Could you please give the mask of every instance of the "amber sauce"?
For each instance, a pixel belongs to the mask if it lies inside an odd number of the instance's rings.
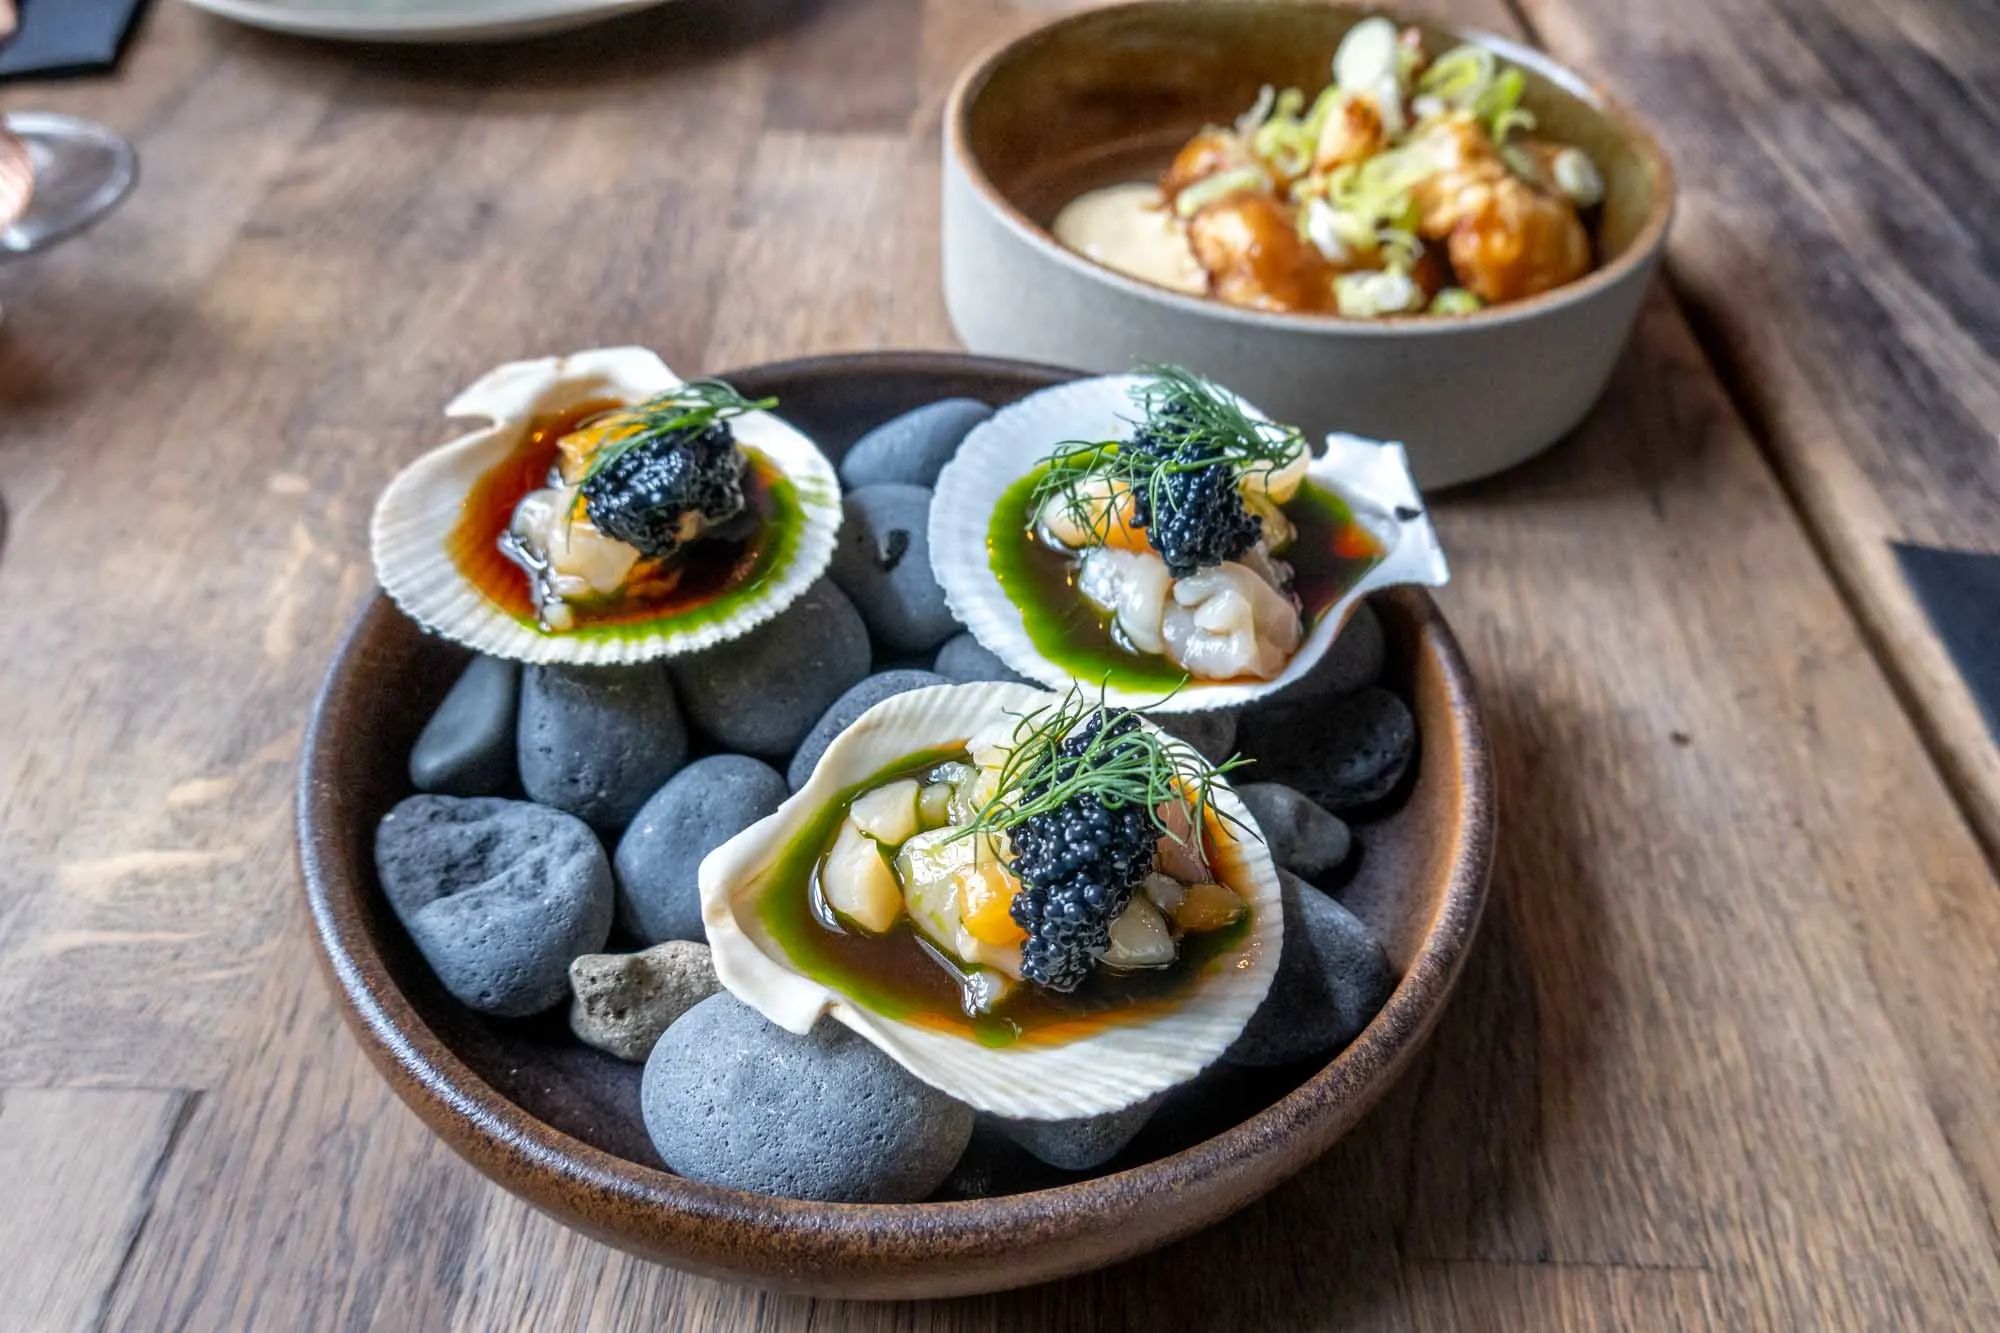
[[[797,539],[797,498],[792,484],[772,462],[754,449],[739,445],[748,460],[743,479],[745,513],[724,528],[705,534],[667,562],[642,561],[623,590],[601,599],[570,602],[578,630],[626,628],[664,619],[686,619],[715,608],[753,583],[783,555],[786,547]],[[529,574],[501,549],[516,507],[529,492],[545,487],[559,455],[558,442],[590,417],[624,405],[606,400],[584,403],[562,413],[536,419],[515,452],[477,479],[446,545],[457,568],[488,598],[526,626],[540,624]]]
[[[1115,1027],[1139,1023],[1171,1009],[1196,981],[1218,968],[1240,965],[1245,956],[1250,916],[1225,929],[1183,937],[1176,962],[1164,967],[1122,971],[1099,967],[1079,989],[1065,995],[1022,982],[989,1014],[967,1015],[952,965],[923,939],[905,916],[887,934],[873,935],[844,929],[815,903],[824,903],[816,885],[818,870],[854,797],[899,777],[920,778],[939,763],[966,759],[963,749],[952,747],[917,755],[842,792],[781,854],[769,875],[759,910],[759,923],[799,970],[877,1013],[926,1028],[956,1033],[990,1046],[1063,1044]],[[1228,835],[1210,817],[1210,846],[1219,846]]]

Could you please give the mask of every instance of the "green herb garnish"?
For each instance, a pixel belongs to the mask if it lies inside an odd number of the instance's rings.
[[[1468,42],[1445,52],[1432,61],[1417,82],[1417,94],[1434,97],[1446,105],[1458,109],[1471,109],[1493,84],[1496,70],[1496,59],[1491,49]]]
[[[693,380],[632,407],[610,409],[579,422],[577,432],[615,420],[616,435],[592,453],[578,487],[585,485],[626,452],[682,431],[701,430],[712,424],[777,406],[776,397],[747,400],[735,388],[718,379]]]
[[[1230,396],[1200,376],[1176,365],[1145,367],[1150,379],[1133,390],[1130,397],[1145,415],[1135,424],[1150,437],[1144,448],[1116,441],[1066,441],[1056,447],[1030,497],[1028,521],[1032,524],[1051,497],[1062,496],[1067,518],[1101,538],[1107,537],[1114,518],[1113,506],[1105,505],[1092,515],[1082,487],[1093,478],[1126,485],[1135,493],[1144,492],[1150,513],[1170,512],[1175,502],[1169,478],[1222,463],[1231,466],[1239,476],[1274,473],[1294,464],[1307,445],[1297,428],[1253,418]]]
[[[1059,702],[1020,715],[1011,739],[1011,750],[999,773],[994,794],[969,823],[952,834],[948,842],[980,833],[1003,832],[1034,816],[1057,811],[1079,796],[1094,796],[1105,807],[1141,807],[1161,833],[1185,845],[1205,827],[1217,779],[1252,761],[1239,755],[1212,766],[1184,741],[1138,726],[1120,730],[1117,724],[1139,713],[1088,699],[1074,684]],[[1098,724],[1089,742],[1076,754],[1064,754],[1059,747],[1067,739],[1095,719]],[[1184,829],[1175,829],[1160,813],[1162,806],[1178,805],[1185,816]],[[1240,820],[1217,810],[1217,817],[1247,833]]]
[[[1519,69],[1510,66],[1503,69],[1479,98],[1474,107],[1474,113],[1485,125],[1494,144],[1503,144],[1512,129],[1532,130],[1536,123],[1534,115],[1518,105],[1525,91],[1525,77]]]

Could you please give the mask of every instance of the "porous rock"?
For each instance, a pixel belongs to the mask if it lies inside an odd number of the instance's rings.
[[[867,630],[851,601],[834,584],[822,579],[781,615],[735,640],[672,662],[671,671],[689,720],[724,749],[775,760],[789,755],[835,699],[869,673],[871,653]]]
[[[505,787],[516,773],[516,729],[521,673],[518,663],[481,654],[473,657],[424,727],[409,757],[411,783],[420,791],[468,797],[490,795]]]
[[[793,792],[805,785],[829,744],[865,711],[883,700],[911,690],[950,683],[932,672],[905,669],[882,672],[865,678],[841,696],[815,724],[794,755],[787,771],[787,780]]]
[[[876,426],[852,445],[837,469],[844,489],[853,490],[888,482],[932,487],[942,469],[971,429],[993,414],[991,406],[971,398],[948,398],[911,410]]]
[[[581,1040],[626,1061],[644,1062],[661,1034],[688,1010],[721,989],[707,945],[673,939],[634,954],[584,954],[570,961],[569,976],[573,996],[570,1014],[570,1029]]]
[[[1240,785],[1235,789],[1263,833],[1276,864],[1309,880],[1338,866],[1348,857],[1352,842],[1351,831],[1343,820],[1310,801],[1304,794],[1278,783],[1259,782]]]
[[[376,828],[375,855],[379,879],[390,906],[449,993],[474,1010],[505,1017],[521,1017],[550,1008],[567,995],[570,960],[604,948],[613,917],[611,869],[597,838],[581,820],[531,802],[419,794],[397,804]]]
[[[613,860],[617,883],[618,922],[627,932],[648,945],[670,940],[705,941],[697,874],[702,858],[735,835],[777,809],[788,793],[783,776],[760,760],[742,755],[716,755],[696,760],[678,772],[645,803],[618,842]]]
[[[928,545],[928,524],[932,492],[926,487],[886,483],[851,491],[843,497],[844,521],[828,575],[850,597],[877,644],[894,652],[921,652],[934,649],[961,629],[933,572]]]
[[[668,675],[656,662],[632,666],[541,665],[529,668],[524,679],[518,727],[519,768],[523,788],[530,799],[577,816],[603,832],[624,827],[654,791],[685,763],[689,750],[688,734]]]
[[[1285,870],[1280,870],[1283,934],[1280,960],[1269,995],[1223,1058],[1240,1065],[1271,1066],[1331,1053],[1347,1044],[1367,1026],[1394,988],[1394,977],[1380,943],[1366,925],[1329,896]]]
[[[779,1028],[725,991],[698,1004],[668,1029],[655,1045],[646,1065],[641,1094],[645,1124],[662,1159],[674,1172],[705,1183],[793,1198],[840,1202],[894,1203],[921,1200],[943,1183],[967,1145],[974,1120],[970,1109],[917,1079],[867,1040],[827,1018],[803,1036]]]

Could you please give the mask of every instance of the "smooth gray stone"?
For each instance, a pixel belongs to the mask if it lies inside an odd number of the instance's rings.
[[[518,663],[481,654],[474,656],[427,723],[409,756],[410,781],[421,791],[470,797],[489,795],[505,787],[516,773],[516,729],[521,673]]]
[[[937,674],[955,683],[970,683],[988,681],[1036,684],[1032,680],[1014,671],[999,657],[987,649],[969,632],[963,632],[946,641],[936,654],[932,668]]]
[[[1377,686],[1353,694],[1293,704],[1270,705],[1244,713],[1238,746],[1258,762],[1252,771],[1259,779],[1285,783],[1330,811],[1338,812],[1380,800],[1394,791],[1414,757],[1418,740],[1413,716],[1400,698]]]
[[[670,940],[706,941],[696,872],[704,856],[776,809],[789,793],[783,776],[761,760],[741,755],[716,755],[697,760],[680,770],[642,807],[617,844],[613,860],[616,876],[619,925],[648,945]]]
[[[604,949],[613,912],[611,868],[595,835],[581,820],[544,806],[501,799],[419,795],[400,802],[379,824],[374,845],[378,877],[390,906],[449,993],[473,1009],[507,1018],[539,1013],[560,1002],[569,992],[568,965],[576,956]]]
[[[1304,677],[1281,692],[1273,702],[1291,704],[1351,694],[1377,683],[1383,674],[1386,661],[1386,636],[1378,614],[1365,600],[1353,612],[1326,654]]]
[[[991,1117],[976,1114],[972,1134],[966,1150],[933,1198],[941,1200],[986,1198],[1056,1187],[1074,1181],[1074,1177],[1037,1159],[994,1127]]]
[[[1367,927],[1332,898],[1281,868],[1283,933],[1281,956],[1270,994],[1223,1058],[1244,1066],[1272,1066],[1330,1053],[1347,1044],[1366,1027],[1394,989],[1395,979],[1381,945]]]
[[[626,1061],[644,1063],[661,1034],[692,1007],[722,989],[707,945],[674,939],[634,954],[584,954],[570,961],[569,975],[573,997],[570,1014],[570,1029],[580,1040]]]
[[[578,816],[600,831],[622,829],[656,790],[686,762],[690,743],[670,679],[658,663],[633,666],[605,667],[535,666],[525,673],[518,727],[519,766],[523,789],[532,800]]]
[[[871,650],[865,625],[844,592],[822,579],[781,615],[737,639],[672,663],[671,671],[691,723],[725,749],[776,761],[790,755],[833,701],[868,674]]]
[[[1204,712],[1154,715],[1152,719],[1162,730],[1185,741],[1211,763],[1222,763],[1234,754],[1239,730],[1239,718],[1233,710],[1211,710]]]
[[[1328,693],[1351,694],[1378,682],[1386,665],[1386,636],[1378,614],[1365,600],[1355,610],[1324,658],[1302,684],[1315,685]]]
[[[798,791],[810,778],[813,770],[831,742],[869,708],[883,700],[911,690],[950,683],[935,673],[908,669],[887,671],[867,677],[841,696],[815,724],[794,755],[786,773],[790,791]]]
[[[1069,1171],[1092,1170],[1110,1161],[1140,1132],[1160,1103],[1161,1097],[1156,1095],[1122,1111],[1089,1117],[1056,1121],[1017,1119],[983,1115],[979,1119],[1044,1163]]]
[[[930,487],[970,430],[993,414],[993,407],[970,398],[949,398],[920,407],[882,423],[857,440],[842,459],[838,470],[843,487],[849,491],[888,482]]]
[[[640,1100],[647,1129],[665,1165],[682,1176],[720,1186],[818,1201],[895,1203],[920,1201],[943,1183],[969,1142],[974,1117],[968,1108],[916,1079],[866,1040],[831,1019],[823,1019],[804,1037],[782,1030],[726,992],[702,1001],[668,1029],[654,1047],[644,1073]]]
[[[1276,864],[1309,880],[1344,863],[1351,849],[1352,834],[1344,821],[1310,801],[1303,794],[1281,784],[1260,782],[1240,785],[1235,789],[1264,834]]]
[[[851,491],[843,497],[843,523],[828,576],[848,594],[877,644],[894,652],[927,652],[963,629],[951,614],[943,590],[933,575],[927,539],[931,491],[918,485],[884,484]]]

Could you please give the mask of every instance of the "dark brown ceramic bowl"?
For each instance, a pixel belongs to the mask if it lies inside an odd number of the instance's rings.
[[[1410,590],[1376,599],[1389,638],[1392,681],[1414,705],[1424,748],[1408,797],[1393,814],[1361,826],[1362,864],[1342,899],[1380,935],[1402,981],[1362,1036],[1324,1067],[1241,1075],[1217,1095],[1232,1117],[1220,1125],[1185,1116],[1154,1126],[1102,1175],[1032,1192],[964,1201],[880,1207],[802,1202],[711,1187],[666,1173],[649,1145],[638,1114],[639,1070],[572,1041],[559,1013],[523,1023],[487,1020],[448,999],[381,897],[371,859],[374,828],[389,806],[409,793],[405,759],[417,733],[465,660],[465,650],[425,634],[378,594],[362,612],[331,666],[305,741],[298,809],[302,874],[327,969],[360,1042],[400,1095],[436,1133],[487,1176],[561,1221],[646,1258],[702,1273],[810,1293],[865,1298],[946,1296],[1014,1287],[1089,1270],[1147,1251],[1216,1221],[1270,1189],[1325,1151],[1385,1091],[1432,1028],[1458,975],[1484,902],[1494,825],[1488,753],[1467,670],[1451,634],[1427,595]],[[1001,403],[1072,376],[1062,370],[966,356],[919,353],[815,358],[730,375],[746,394],[779,396],[783,412],[836,456],[866,428],[903,410],[955,394]]]
[[[1499,471],[1548,446],[1579,421],[1602,390],[1632,326],[1666,238],[1675,195],[1672,169],[1652,133],[1619,102],[1546,55],[1491,33],[1389,14],[1420,29],[1434,55],[1460,42],[1476,42],[1523,71],[1537,133],[1586,150],[1605,176],[1606,197],[1595,228],[1599,265],[1581,279],[1542,295],[1465,315],[1357,319],[1253,310],[1144,283],[1074,254],[1048,230],[1063,204],[1092,187],[1153,179],[1203,125],[1231,123],[1268,84],[1315,93],[1328,81],[1331,57],[1347,30],[1377,7],[1282,0],[1147,0],[1055,17],[986,54],[962,73],[944,111],[942,222],[943,285],[954,327],[971,350],[1113,372],[1150,362],[1181,363],[1229,385],[1272,415],[1317,437],[1336,430],[1405,442],[1419,484],[1441,487]]]

